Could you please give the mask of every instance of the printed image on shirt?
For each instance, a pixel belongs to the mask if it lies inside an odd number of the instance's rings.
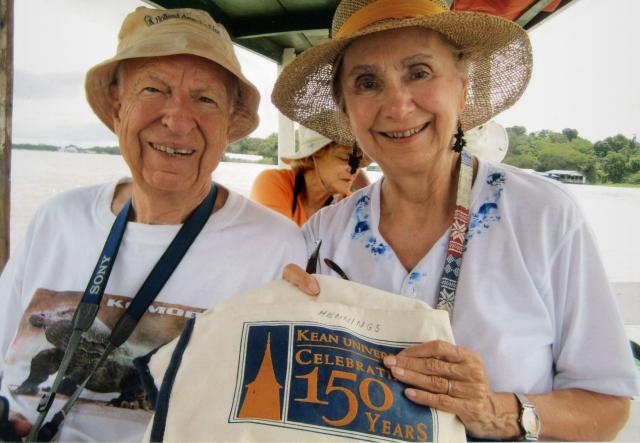
[[[24,313],[8,353],[3,381],[14,395],[40,396],[50,390],[62,360],[72,329],[72,321],[76,306],[82,297],[80,292],[58,292],[45,289],[38,289]],[[186,320],[202,310],[156,302],[151,305],[127,342],[113,351],[88,382],[80,399],[90,402],[129,409],[150,409],[142,386],[133,365],[132,360],[171,340],[179,334]],[[132,299],[126,297],[104,294],[98,314],[91,328],[83,335],[58,392],[62,396],[70,396],[86,377],[107,346],[110,333]]]
[[[394,379],[382,362],[384,356],[397,353],[408,344],[370,339],[341,327],[329,327],[314,323],[257,322],[244,324],[241,352],[236,390],[229,423],[253,422],[374,441],[437,441],[437,411],[410,402],[404,395],[404,385]]]

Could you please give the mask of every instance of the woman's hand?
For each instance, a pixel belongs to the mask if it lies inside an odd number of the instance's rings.
[[[320,294],[320,288],[316,279],[298,266],[294,264],[287,264],[283,270],[282,278],[295,286],[306,294],[314,296]]]
[[[405,349],[395,356],[387,356],[384,360],[385,366],[390,369],[395,378],[411,387],[405,389],[405,394],[412,402],[456,414],[464,425],[468,433],[476,437],[485,437],[510,439],[517,438],[521,433],[518,423],[518,409],[514,395],[506,393],[495,393],[490,389],[481,358],[473,352],[444,341],[432,341]]]

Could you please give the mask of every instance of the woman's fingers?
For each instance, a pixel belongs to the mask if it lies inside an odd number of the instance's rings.
[[[463,399],[445,395],[432,393],[428,391],[412,388],[407,388],[405,391],[405,395],[412,401],[417,404],[418,404],[455,414],[462,419],[462,417],[470,408],[474,408],[474,403]]]
[[[484,435],[486,431],[486,423],[491,423],[495,419],[494,395],[489,386],[482,360],[478,354],[443,341],[432,341],[408,348],[394,356],[386,356],[383,363],[399,381],[408,385],[404,392],[412,402],[456,414],[464,424],[468,431],[472,430],[472,435]]]
[[[400,368],[427,376],[436,376],[447,379],[473,381],[485,378],[482,368],[478,369],[476,365],[470,362],[451,363],[437,358],[407,357],[399,353],[398,355],[385,357],[384,362],[385,366],[390,369],[396,368],[396,372]]]
[[[488,388],[486,384],[480,381],[470,381],[455,379],[434,375],[427,375],[407,369],[399,367],[393,367],[391,370],[392,375],[398,380],[412,387],[432,393],[454,397],[474,400],[475,399],[480,400],[486,396]]]
[[[23,437],[27,436],[31,429],[32,425],[22,414],[14,412],[9,412],[9,421],[13,426],[15,431],[18,436]]]
[[[448,342],[440,340],[435,340],[412,346],[403,350],[398,354],[408,357],[436,358],[453,363],[459,363],[468,358],[471,353],[468,351],[460,347]]]
[[[300,267],[294,264],[287,264],[283,270],[282,278],[295,286],[303,292],[309,295],[318,295],[320,291],[319,285],[316,279],[312,275],[307,273]]]

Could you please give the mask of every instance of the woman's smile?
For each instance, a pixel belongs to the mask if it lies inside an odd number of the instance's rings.
[[[421,133],[428,127],[430,122],[428,122],[422,125],[414,127],[410,129],[398,131],[399,130],[389,131],[380,131],[377,133],[393,142],[409,142],[414,140]]]

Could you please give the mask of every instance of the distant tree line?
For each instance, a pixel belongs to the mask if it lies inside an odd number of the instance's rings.
[[[577,130],[569,128],[563,129],[560,133],[548,130],[527,133],[525,127],[519,126],[506,128],[509,136],[509,150],[504,162],[518,167],[546,171],[554,169],[575,170],[584,174],[589,183],[627,183],[640,184],[640,144],[636,143],[636,138],[629,139],[620,134],[594,143],[580,137]]]
[[[227,152],[242,154],[259,155],[264,158],[260,163],[277,164],[277,133],[273,133],[266,138],[246,137],[235,142],[229,145],[226,151]]]
[[[233,143],[228,146],[226,152],[245,154],[259,155],[263,157],[262,163],[273,164],[277,164],[277,134],[273,133],[266,138],[246,137]],[[104,147],[97,146],[88,148],[82,148],[72,145],[63,147],[45,144],[12,144],[13,149],[69,152],[102,154],[121,155],[118,146]]]
[[[87,148],[83,148],[73,145],[68,145],[64,147],[45,144],[12,144],[12,149],[34,150],[41,151],[69,152],[76,153],[88,153],[99,154],[120,155],[119,147],[115,146],[108,147],[106,146],[98,146]]]
[[[509,139],[509,150],[504,162],[518,167],[543,171],[558,169],[579,171],[586,176],[588,183],[625,183],[640,184],[640,145],[634,136],[631,140],[620,134],[594,143],[580,137],[577,130],[569,128],[564,129],[560,132],[545,130],[527,133],[526,128],[521,126],[507,127]],[[265,138],[247,137],[230,144],[226,152],[245,154],[259,155],[263,157],[262,163],[277,164],[277,134],[273,133]],[[64,147],[42,144],[14,144],[12,148],[51,151],[78,152],[119,155],[118,147],[103,147],[81,148],[72,145]]]

